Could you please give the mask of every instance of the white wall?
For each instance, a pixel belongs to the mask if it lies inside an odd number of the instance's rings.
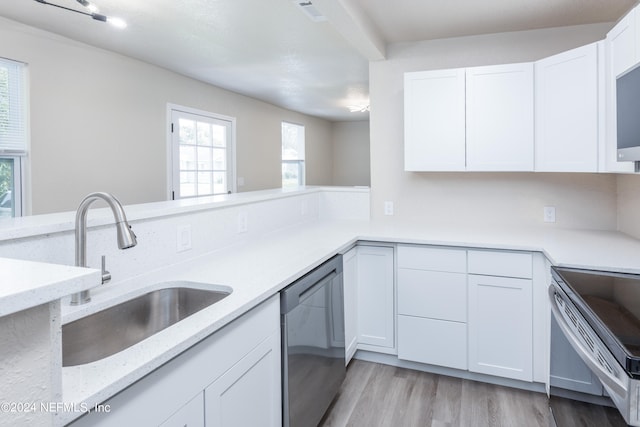
[[[640,239],[640,175],[627,175],[621,174],[617,176],[617,201],[618,223],[618,230],[634,237]]]
[[[395,201],[395,218],[426,221],[457,223],[473,222],[525,226],[542,224],[544,205],[555,205],[557,210],[557,226],[602,229],[616,229],[616,176],[606,174],[486,173],[412,173],[403,171],[403,72],[411,71],[531,61],[604,38],[612,24],[591,25],[438,40],[388,46],[388,60],[370,63],[372,218],[384,220],[383,205],[386,200]]]
[[[137,237],[138,243],[135,247],[125,250],[118,250],[112,212],[107,208],[90,210],[88,219],[87,244],[87,265],[99,268],[102,254],[106,257],[107,267],[113,277],[110,285],[96,288],[92,293],[109,292],[109,289],[125,280],[228,247],[265,238],[272,232],[320,220],[369,219],[369,189],[340,188],[334,187],[324,189],[314,187],[310,189],[257,191],[223,197],[219,203],[202,200],[192,206],[198,207],[201,202],[205,207],[194,209],[180,201],[171,201],[142,205],[124,206],[128,219]],[[69,265],[74,265],[74,211],[25,220],[32,220],[34,234],[29,233],[20,237],[13,236],[0,240],[0,257]],[[179,228],[186,225],[191,227],[191,249],[184,251],[178,250],[177,239]],[[239,214],[246,217],[246,231],[238,231]],[[8,220],[24,226],[24,217]]]
[[[353,121],[349,122],[333,122],[333,185],[350,186],[369,186],[371,181],[370,174],[370,142],[369,121]]]
[[[307,184],[312,185],[330,184],[332,180],[331,122],[290,111],[200,82],[139,61],[80,43],[0,17],[0,56],[28,63],[30,87],[32,214],[73,210],[87,193],[94,191],[111,191],[125,204],[141,203],[166,199],[166,103],[173,103],[237,118],[237,173],[246,183],[239,191],[281,187],[281,124],[283,120],[305,125],[307,150]]]

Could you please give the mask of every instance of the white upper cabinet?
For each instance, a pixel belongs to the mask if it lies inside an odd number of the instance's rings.
[[[534,126],[533,103],[533,63],[528,63],[468,68],[466,72],[466,111],[467,115],[466,138],[467,171],[534,171]]]
[[[535,170],[545,172],[598,172],[599,126],[599,98],[598,45],[594,43],[546,58],[535,63]]]
[[[533,171],[533,63],[405,73],[405,171]]]
[[[614,53],[611,57],[611,64],[612,76],[614,80],[617,76],[633,66],[636,62],[637,55],[636,24],[636,19],[637,11],[634,9],[621,19],[615,27],[611,29],[607,36],[607,41],[609,45],[609,49]]]
[[[405,171],[465,171],[465,69],[452,69],[409,73],[405,73]]]
[[[405,134],[405,171],[508,171],[625,173],[634,171],[634,162],[617,162],[616,77],[640,64],[640,5],[619,21],[603,41],[581,47],[530,63],[512,64],[406,73],[404,94]]]

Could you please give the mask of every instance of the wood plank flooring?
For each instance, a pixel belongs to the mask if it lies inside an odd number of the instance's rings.
[[[480,427],[490,426],[549,427],[549,404],[545,394],[521,390],[368,362],[355,359],[349,365],[346,379],[338,395],[320,425],[324,427],[360,426],[365,427],[381,426]],[[626,426],[616,409],[586,404],[561,398],[562,424],[558,421],[558,427],[582,426],[587,427]]]

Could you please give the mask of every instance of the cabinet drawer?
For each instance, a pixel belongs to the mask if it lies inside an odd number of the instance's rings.
[[[407,316],[399,315],[398,320],[398,358],[422,363],[467,370],[467,334],[466,323],[453,322]]]
[[[408,315],[454,321],[465,322],[467,311],[467,279],[466,274],[405,269],[398,269],[398,313]]]
[[[458,249],[450,249],[414,246],[398,246],[398,268],[405,268],[449,272],[466,273],[467,262],[466,255],[466,250]]]
[[[468,270],[470,274],[475,274],[497,276],[521,278],[532,278],[533,260],[532,253],[526,252],[509,252],[487,251],[470,251],[468,253]]]

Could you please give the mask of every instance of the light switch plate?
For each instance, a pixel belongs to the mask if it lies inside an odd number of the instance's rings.
[[[556,221],[556,210],[554,206],[545,206],[543,216],[544,222],[553,223],[557,222]]]
[[[387,215],[394,215],[394,205],[393,201],[385,201],[384,204],[384,214]]]
[[[248,231],[248,214],[246,211],[242,211],[238,213],[237,222],[237,232],[240,233],[244,233]]]
[[[191,225],[182,225],[177,227],[177,252],[183,252],[192,249],[192,238]]]

